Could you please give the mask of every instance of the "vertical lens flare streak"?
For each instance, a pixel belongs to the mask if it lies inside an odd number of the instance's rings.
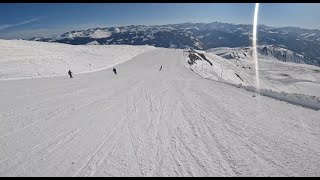
[[[259,71],[258,62],[257,45],[257,29],[258,23],[257,25],[258,17],[259,3],[255,3],[254,19],[253,22],[253,36],[252,40],[253,46],[253,56],[255,63],[256,82],[258,93],[260,88],[259,75]]]

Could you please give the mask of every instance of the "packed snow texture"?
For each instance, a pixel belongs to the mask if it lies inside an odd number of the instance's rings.
[[[113,74],[112,68],[96,72],[76,75],[72,80],[67,75],[61,76],[30,79],[20,79],[13,81],[0,81],[0,176],[320,176],[320,112],[267,97],[223,83],[202,78],[190,70],[182,50],[155,48],[153,50],[144,52],[121,64],[117,64],[118,75]],[[72,55],[78,57],[84,55],[87,49],[76,46],[81,49]],[[160,66],[164,67],[159,71]]]
[[[29,77],[40,77],[47,76],[66,75],[69,69],[75,74],[90,72],[109,68],[117,64],[122,63],[141,53],[154,49],[152,46],[140,46],[118,45],[106,45],[102,46],[88,45],[84,45],[74,46],[65,44],[17,40],[0,40],[0,79],[9,79]]]

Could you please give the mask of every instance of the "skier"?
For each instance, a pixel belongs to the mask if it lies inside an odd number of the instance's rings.
[[[72,78],[73,78],[72,74],[74,74],[70,71],[72,70],[69,70],[68,73],[71,79]]]
[[[113,72],[116,74],[117,74],[116,70],[117,69],[113,68]]]
[[[162,65],[159,70],[160,72],[162,69]]]

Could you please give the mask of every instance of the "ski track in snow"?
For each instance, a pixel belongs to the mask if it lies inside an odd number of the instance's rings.
[[[252,97],[254,93],[225,84],[212,81],[202,78],[188,69],[182,50],[158,48],[139,55],[124,63],[117,66],[118,75],[114,75],[111,69],[85,74],[80,74],[71,80],[67,76],[9,81],[0,81],[0,98],[5,100],[0,103],[0,176],[320,176],[320,112],[287,103],[263,96]],[[162,70],[158,72],[159,66],[163,66]]]

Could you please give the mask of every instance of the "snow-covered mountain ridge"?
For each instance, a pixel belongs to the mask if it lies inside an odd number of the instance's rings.
[[[252,25],[242,24],[235,24],[216,22],[210,23],[190,23],[159,25],[136,25],[98,28],[94,28],[85,30],[71,31],[55,37],[39,37],[31,38],[30,40],[53,42],[57,42],[78,45],[93,44],[109,44],[146,45],[150,45],[158,47],[173,48],[192,48],[200,50],[206,50],[219,47],[245,47],[251,45]],[[305,59],[311,59],[307,62],[319,66],[320,64],[320,30],[316,30],[291,27],[285,27],[279,28],[260,25],[258,28],[258,44],[263,45],[271,45],[284,46],[289,50],[299,54],[303,54]]]

